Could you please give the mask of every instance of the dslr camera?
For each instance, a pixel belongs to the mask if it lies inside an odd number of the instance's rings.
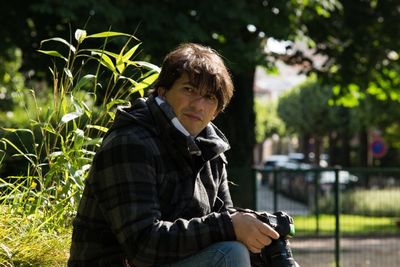
[[[251,261],[252,267],[300,267],[296,261],[294,260],[289,241],[288,239],[294,236],[295,230],[293,218],[283,211],[279,211],[272,214],[265,212],[258,212],[250,210],[244,209],[238,209],[238,211],[254,213],[258,219],[267,224],[271,226],[274,230],[278,232],[280,236],[278,240],[272,240],[271,244],[263,248],[260,253],[251,253]]]
[[[280,236],[278,240],[272,240],[271,244],[264,247],[261,251],[261,253],[252,255],[252,262],[254,257],[259,259],[254,259],[254,263],[261,263],[261,265],[255,265],[253,266],[268,267],[300,267],[295,260],[294,260],[289,241],[288,239],[294,236],[295,230],[293,218],[283,211],[279,211],[272,214],[265,212],[257,212],[255,213],[258,219],[271,226],[274,230],[278,232]]]

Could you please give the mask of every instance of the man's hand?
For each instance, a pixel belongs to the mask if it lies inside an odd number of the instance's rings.
[[[237,240],[243,243],[251,252],[255,253],[259,253],[264,246],[269,245],[272,241],[272,239],[278,239],[279,235],[272,227],[265,223],[257,219],[254,214],[248,213],[237,212],[231,215],[232,221]]]

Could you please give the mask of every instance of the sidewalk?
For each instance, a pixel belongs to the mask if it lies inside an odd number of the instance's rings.
[[[390,237],[370,238],[366,237],[360,238],[351,238],[343,237],[341,240],[341,252],[340,257],[341,267],[378,267],[382,266],[389,267],[395,267],[400,266],[400,237]],[[291,249],[292,247],[294,257],[301,267],[331,267],[334,262],[334,248],[335,246],[333,238],[294,238],[291,242]]]
[[[291,215],[307,215],[310,213],[309,208],[305,205],[299,202],[290,199],[280,194],[279,193],[277,199],[278,205],[278,209],[286,212]],[[257,194],[257,210],[262,211],[273,212],[274,207],[273,196],[273,191],[266,185],[261,185],[261,183],[258,183]]]

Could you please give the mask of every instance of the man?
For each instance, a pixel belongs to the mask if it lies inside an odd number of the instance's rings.
[[[195,44],[183,44],[168,54],[164,60],[161,71],[153,92],[148,98],[135,100],[130,108],[119,108],[114,123],[95,156],[74,224],[69,266],[183,266],[201,266],[208,267],[229,266],[244,267],[250,266],[249,250],[256,253],[279,236],[271,227],[256,219],[252,214],[228,211],[232,204],[225,167],[226,163],[224,152],[230,148],[226,137],[210,122],[228,105],[233,93],[233,85],[228,71],[217,52],[209,48]]]

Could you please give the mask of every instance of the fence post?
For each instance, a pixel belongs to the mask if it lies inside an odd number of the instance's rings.
[[[339,169],[335,168],[335,196],[335,255],[336,267],[340,267],[340,186],[339,173]]]
[[[314,204],[315,208],[316,224],[316,234],[319,235],[320,231],[320,226],[319,219],[320,215],[319,206],[319,187],[320,173],[317,169],[314,174],[315,174],[314,184],[315,188],[314,193]]]
[[[273,172],[273,202],[274,212],[277,212],[278,210],[278,186],[277,175],[277,171],[274,167]]]
[[[258,210],[258,184],[257,177],[259,173],[263,173],[261,172],[260,172],[255,168],[253,168],[253,193],[254,191],[253,198],[254,196],[253,201],[254,206],[252,207],[254,210]]]

